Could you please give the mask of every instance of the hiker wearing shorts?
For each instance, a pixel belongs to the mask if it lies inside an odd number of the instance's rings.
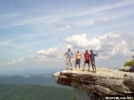
[[[85,50],[86,53],[84,55],[84,61],[83,72],[86,64],[87,62],[88,65],[88,71],[90,71],[90,53],[89,55],[88,50]]]
[[[95,73],[96,71],[95,60],[95,56],[98,56],[97,51],[95,55],[93,52],[93,50],[90,50],[91,55],[90,53],[90,55],[92,68],[93,68],[93,72]]]
[[[78,49],[77,52],[75,60],[75,71],[77,67],[77,63],[79,66],[79,70],[80,68],[80,61],[82,57],[80,51]]]
[[[72,71],[73,69],[72,64],[72,60],[71,60],[73,56],[73,54],[70,50],[70,48],[68,48],[68,52],[67,52],[63,55],[67,58],[66,61],[66,70],[68,70],[69,64]]]

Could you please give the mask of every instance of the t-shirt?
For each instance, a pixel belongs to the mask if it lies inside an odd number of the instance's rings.
[[[91,61],[95,61],[95,56],[97,56],[97,55],[93,53],[92,52],[90,56],[91,60]]]
[[[90,54],[89,53],[85,53],[84,56],[85,61],[90,60]]]
[[[73,55],[73,53],[71,52],[67,52],[64,54],[66,54],[68,59],[72,59],[71,58]]]

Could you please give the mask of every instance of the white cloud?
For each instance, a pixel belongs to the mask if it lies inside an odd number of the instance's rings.
[[[86,34],[81,34],[83,35],[74,35],[71,37],[67,37],[65,40],[67,44],[72,44],[74,46],[72,47],[84,48],[88,46],[88,40],[86,38]]]
[[[134,51],[134,35],[129,35],[131,34],[125,33],[123,31],[122,36],[123,40],[127,43],[128,48],[130,51]]]
[[[111,56],[116,56],[117,54],[117,56],[121,54],[121,55],[125,56],[130,55],[130,52],[127,46],[127,43],[123,40],[122,39],[121,43],[120,43],[116,45],[115,46],[111,52]]]
[[[54,65],[54,63],[63,61],[63,57],[61,53],[60,55],[57,55],[57,57],[47,57],[44,55],[35,55],[29,56],[25,58],[21,58],[16,60],[10,61],[12,62],[3,63],[0,65],[6,66],[11,65],[24,64],[37,64],[50,63],[52,62]]]
[[[73,48],[70,50],[77,52],[75,51],[80,50],[83,55],[85,49],[93,49],[94,52],[97,51],[99,55],[97,59],[98,60],[104,60],[111,59],[117,57],[128,57],[133,55],[134,53],[134,52],[131,51],[129,47],[129,40],[133,40],[133,37],[126,34],[125,35],[127,36],[121,35],[121,36],[117,34],[112,33],[108,33],[103,35],[98,37],[99,38],[94,38],[90,40],[87,39],[87,35],[85,34],[78,35],[74,35],[70,37],[67,37],[65,40],[67,44],[67,47]],[[65,60],[63,54],[64,56],[65,50],[61,51],[57,49],[59,48],[55,47],[54,48],[50,48],[46,50],[40,50],[36,52],[38,54],[36,55],[31,55],[27,57],[14,60],[10,62],[5,63],[1,64],[6,66],[10,65],[21,64],[27,64],[25,63],[32,64],[40,64],[49,63],[53,62],[53,64],[63,62]],[[128,38],[122,38],[123,36]]]
[[[4,63],[1,65],[12,65],[26,63],[37,63],[35,64],[49,63],[53,62],[54,63],[63,61],[63,52],[60,52],[57,47],[53,48],[50,48],[46,50],[41,50],[37,51],[37,55],[30,55],[24,58],[19,58],[21,59],[14,60],[10,62]]]
[[[1,65],[15,65],[17,63],[24,61],[24,59],[22,58],[18,58],[20,59],[14,60],[11,62],[4,63]]]
[[[73,48],[73,45],[69,44],[68,43],[67,48]]]
[[[126,40],[122,40],[122,36],[121,36],[117,34],[112,33],[109,33],[105,34],[103,36],[99,36],[98,38],[93,38],[92,40],[88,40],[86,37],[86,34],[76,35],[71,36],[73,37],[67,37],[65,40],[67,44],[68,46],[68,44],[73,46],[75,50],[76,49],[82,49],[80,50],[87,49],[93,49],[94,51],[98,51],[99,53],[99,57],[97,58],[102,59],[107,59],[111,57],[118,57],[116,56],[122,57],[120,56],[124,57],[128,57],[134,54],[131,50],[134,45],[133,44],[134,43],[133,40],[134,38],[130,37],[126,38]],[[128,40],[132,40],[132,42],[128,42]],[[131,43],[131,46],[128,45],[130,45]]]
[[[112,20],[112,17],[108,16],[104,16],[100,18],[95,20],[94,22],[97,23],[106,23]]]
[[[37,54],[42,55],[44,55],[48,57],[53,57],[58,55],[59,53],[58,49],[57,48],[57,47],[53,48],[49,48],[48,50],[41,50],[37,51]]]
[[[86,48],[85,49],[89,48],[93,48],[93,49],[97,50],[101,49],[102,46],[113,46],[115,44],[115,40],[113,40],[119,38],[119,35],[118,34],[108,33],[103,36],[99,36],[98,38],[94,38],[91,40],[87,40],[86,35],[87,34],[75,35],[71,36],[73,37],[67,37],[65,40],[67,44],[69,44],[73,45],[74,48],[84,48],[82,49]]]
[[[37,54],[43,55],[45,52],[45,50],[41,50],[37,51]]]

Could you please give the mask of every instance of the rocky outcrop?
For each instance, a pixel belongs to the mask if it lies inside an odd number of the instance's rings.
[[[128,97],[126,96],[133,97],[134,95],[134,73],[124,72],[117,70],[102,68],[97,68],[97,73],[93,73],[92,71],[88,72],[90,71],[72,70],[66,70],[59,72],[58,72],[52,75],[56,78],[56,82],[61,85],[64,85],[73,87],[75,91],[76,95],[76,100],[100,100],[105,99],[105,97],[123,97]]]
[[[119,71],[130,72],[129,69],[132,67],[123,67],[119,68]]]

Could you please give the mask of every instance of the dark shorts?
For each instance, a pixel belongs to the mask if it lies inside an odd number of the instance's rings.
[[[95,61],[91,61],[91,65],[94,66],[95,66]]]
[[[75,60],[77,61],[74,63],[79,64],[80,64],[80,59],[77,59],[79,60]]]
[[[88,60],[84,61],[84,63],[91,63],[89,62],[91,61]]]

